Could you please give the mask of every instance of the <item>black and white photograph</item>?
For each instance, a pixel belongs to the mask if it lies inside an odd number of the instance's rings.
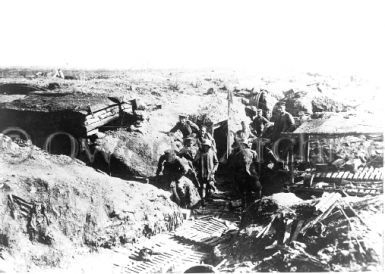
[[[256,273],[260,272],[345,273],[384,273],[384,219],[385,2],[380,0],[237,0],[66,0],[1,0],[0,8],[0,273],[85,273]]]

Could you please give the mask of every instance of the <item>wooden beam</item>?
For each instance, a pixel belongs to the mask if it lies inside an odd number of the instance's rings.
[[[94,129],[102,126],[120,117],[118,116],[120,115],[113,115],[115,116],[108,117],[104,119],[90,125],[85,126],[87,132],[88,132]]]

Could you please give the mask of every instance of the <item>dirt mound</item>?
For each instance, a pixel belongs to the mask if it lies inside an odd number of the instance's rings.
[[[204,124],[210,127],[214,124],[227,119],[227,102],[225,93],[207,96],[181,96],[169,103],[164,105],[160,108],[152,108],[148,107],[140,111],[143,118],[139,126],[134,130],[128,131],[123,129],[114,131],[105,132],[106,136],[98,140],[98,150],[112,158],[114,164],[110,163],[110,167],[102,169],[120,177],[128,177],[132,175],[147,177],[154,176],[156,171],[158,159],[163,154],[166,149],[173,148],[173,139],[167,135],[173,126],[177,123],[179,114],[182,112],[188,114],[190,120],[197,123],[200,126]],[[239,100],[235,100],[231,107],[232,115],[230,123],[230,129],[234,132],[241,128],[240,123],[247,118],[244,111],[244,107]],[[222,137],[226,140],[226,136]]]
[[[97,149],[102,153],[107,154],[110,162],[101,161],[105,164],[109,164],[109,167],[95,165],[95,167],[110,171],[110,173],[123,178],[128,178],[131,176],[138,176],[149,177],[155,174],[159,155],[170,146],[171,145],[167,143],[168,137],[164,136],[158,140],[153,140],[151,136],[143,136],[141,133],[131,132],[122,129],[115,131],[108,131],[104,137],[97,140]],[[164,147],[164,150],[158,153],[158,147]],[[163,146],[162,142],[166,142]]]
[[[90,249],[106,248],[131,242],[135,242],[140,236],[149,236],[164,231],[172,230],[182,222],[182,216],[177,206],[169,199],[169,194],[150,185],[130,181],[126,181],[99,173],[78,161],[62,155],[49,155],[38,148],[15,144],[6,136],[0,135],[0,249],[2,257],[19,262],[13,266],[16,270],[23,271],[36,267],[54,267],[65,266],[76,253],[86,252]]]
[[[307,114],[312,114],[316,112],[344,112],[352,109],[353,107],[350,102],[344,101],[339,98],[334,98],[331,96],[320,93],[313,89],[306,88],[302,90],[293,89],[283,92],[283,97],[279,100],[278,104],[285,104],[288,112],[295,116],[299,116],[300,112]],[[273,111],[273,121],[278,114],[277,111],[277,104]]]
[[[313,113],[313,110],[312,101],[315,96],[316,95],[309,92],[301,91],[295,91],[291,89],[291,90],[284,92],[284,96],[285,96],[281,101],[281,103],[285,103],[287,111],[291,113],[292,115],[297,116],[298,116],[300,111],[303,111],[304,113],[311,114]]]

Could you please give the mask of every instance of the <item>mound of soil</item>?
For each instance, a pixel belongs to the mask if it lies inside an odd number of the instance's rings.
[[[144,118],[137,131],[128,131],[123,129],[105,132],[107,134],[99,139],[97,149],[109,157],[115,162],[106,168],[97,167],[116,176],[127,178],[133,175],[135,176],[150,177],[155,175],[158,159],[167,149],[174,148],[172,138],[166,135],[178,121],[178,117],[180,113],[186,113],[191,121],[195,122],[200,126],[204,124],[209,127],[219,122],[227,119],[227,102],[225,94],[216,94],[218,95],[202,96],[193,95],[187,96],[181,95],[173,101],[163,105],[161,109],[153,109],[149,108],[142,111]],[[230,123],[230,130],[234,132],[241,128],[240,124],[242,120],[246,119],[244,107],[240,101],[235,99],[231,107],[232,115]],[[226,136],[222,137],[226,140]]]
[[[160,232],[172,230],[182,222],[182,216],[177,205],[170,200],[169,194],[150,185],[111,177],[100,173],[78,161],[62,155],[49,155],[36,147],[12,142],[9,137],[0,134],[0,257],[16,262],[12,266],[15,270],[22,271],[37,267],[58,267],[68,265],[75,254],[114,246],[137,241],[139,237],[153,235]]]

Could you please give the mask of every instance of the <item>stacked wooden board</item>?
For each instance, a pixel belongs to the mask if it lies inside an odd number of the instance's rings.
[[[317,172],[313,173],[313,178],[311,186],[297,185],[291,186],[291,190],[296,191],[328,192],[343,191],[350,195],[356,196],[379,195],[383,193],[383,168],[365,167],[361,167],[355,172],[347,171],[323,172]]]
[[[199,250],[196,246],[180,241],[171,234],[159,234],[151,238],[151,247],[152,255],[145,259],[142,258],[141,253],[143,246],[139,244],[127,249],[127,259],[125,265],[116,265],[116,269],[118,273],[164,273],[170,271],[174,273],[181,273],[191,266],[198,265],[204,260],[208,253]]]
[[[182,273],[191,266],[199,265],[209,257],[212,250],[221,243],[228,240],[228,236],[222,236],[222,234],[237,227],[235,224],[225,219],[214,217],[211,215],[216,211],[220,213],[224,211],[224,203],[219,201],[212,200],[206,205],[207,211],[201,212],[200,216],[195,215],[195,219],[187,220],[173,233],[164,233],[153,236],[145,241],[139,241],[129,246],[120,248],[119,253],[124,252],[127,259],[124,262],[115,264],[117,273]],[[151,251],[151,255],[143,259],[143,249]],[[234,212],[233,215],[238,215]],[[231,219],[236,218],[232,216]]]
[[[121,102],[116,104],[100,106],[90,106],[88,114],[85,118],[84,126],[85,126],[87,132],[91,132],[91,131],[119,118],[122,112],[131,113],[132,111],[132,107],[130,102]]]
[[[317,180],[340,180],[365,181],[382,181],[383,179],[383,168],[365,167],[362,167],[358,168],[357,172],[346,171],[326,172],[316,172],[314,178]]]
[[[213,247],[225,240],[222,236],[222,233],[229,229],[224,220],[218,219],[210,216],[206,216],[192,221],[187,221],[182,227],[176,230],[175,235],[177,237],[194,243],[200,245]]]

